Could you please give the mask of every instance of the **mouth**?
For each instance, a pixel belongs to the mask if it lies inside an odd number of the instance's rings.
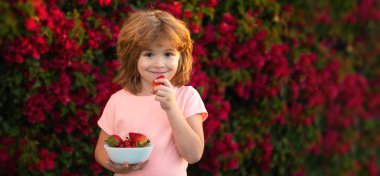
[[[167,72],[150,72],[153,74],[158,75],[162,75],[166,73]]]

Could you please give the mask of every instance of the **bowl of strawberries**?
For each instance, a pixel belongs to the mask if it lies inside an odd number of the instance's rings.
[[[130,164],[134,164],[146,161],[150,156],[153,149],[153,144],[151,144],[149,139],[143,134],[139,133],[130,132],[128,137],[124,139],[117,135],[113,135],[109,136],[105,142],[104,147],[111,161],[121,164],[125,162]]]

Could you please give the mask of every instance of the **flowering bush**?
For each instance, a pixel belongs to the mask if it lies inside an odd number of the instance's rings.
[[[132,10],[143,8],[155,8],[168,11],[185,21],[191,31],[194,42],[194,70],[191,84],[199,90],[209,112],[209,117],[204,124],[206,147],[202,161],[189,167],[189,173],[199,175],[378,175],[380,162],[380,129],[380,74],[379,69],[380,41],[380,2],[372,0],[352,1],[312,1],[296,0],[291,2],[270,0],[247,1],[233,0],[221,3],[216,0],[173,1],[79,0],[74,1],[36,0],[0,1],[1,17],[0,39],[1,51],[0,106],[2,111],[0,117],[0,169],[11,175],[97,175],[109,173],[95,162],[93,155],[99,129],[96,123],[109,96],[120,88],[111,82],[118,64],[115,49],[116,39],[122,22]]]

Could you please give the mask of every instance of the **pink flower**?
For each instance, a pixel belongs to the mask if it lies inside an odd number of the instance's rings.
[[[378,165],[376,161],[376,157],[372,157],[369,162],[366,166],[366,168],[367,168],[370,175],[371,176],[378,176],[379,174],[379,169]]]
[[[109,6],[112,2],[112,0],[98,0],[100,6]]]
[[[218,0],[208,0],[206,3],[206,7],[214,8],[218,3]]]
[[[39,159],[37,165],[37,167],[38,171],[42,171],[46,170],[46,169],[45,165],[44,160]]]
[[[209,115],[209,119],[205,121],[204,127],[205,131],[205,140],[209,139],[216,131],[220,129],[221,125],[221,122],[219,120],[213,119]]]
[[[265,141],[261,142],[261,146],[263,150],[263,153],[261,165],[263,171],[265,172],[269,172],[270,170],[270,165],[272,153],[273,148],[271,143],[270,142],[270,135],[264,135],[264,140]]]
[[[239,167],[238,158],[235,157],[228,160],[228,161],[224,166],[224,170],[231,170],[238,169]]]
[[[205,44],[211,43],[215,41],[215,30],[213,25],[209,24],[205,26],[204,29],[204,35],[201,37],[203,37],[202,40],[204,43]]]
[[[0,163],[2,163],[6,162],[9,158],[8,152],[7,148],[5,148],[1,147],[0,150]]]
[[[180,17],[182,13],[182,4],[179,2],[175,1],[167,5],[167,10],[172,13],[172,15],[176,17]]]
[[[221,35],[225,35],[225,34],[233,31],[234,29],[234,27],[229,24],[225,22],[223,22],[219,24],[218,29],[221,34]]]
[[[38,25],[36,23],[36,19],[33,17],[29,18],[27,18],[25,22],[25,25],[27,30],[32,32],[36,32],[38,29]]]
[[[293,173],[292,172],[292,176],[307,176],[303,168],[301,168],[297,170]]]
[[[100,175],[103,169],[103,168],[99,163],[95,162],[91,162],[90,166],[93,171],[93,174],[96,175]]]
[[[230,24],[235,24],[236,22],[236,21],[235,17],[230,14],[232,13],[227,13],[229,12],[225,13],[224,13],[222,17],[222,21],[224,21]]]
[[[87,2],[87,0],[77,0],[77,4],[83,6],[81,5],[85,5]]]
[[[317,17],[317,23],[326,24],[330,24],[331,22],[331,18],[329,14],[330,13],[329,9],[324,9],[322,13]]]
[[[186,19],[190,19],[191,18],[193,13],[192,12],[191,10],[184,9],[183,12],[183,17]]]
[[[48,19],[49,16],[46,10],[46,4],[41,4],[35,7],[35,9],[36,13],[40,20],[44,21]]]
[[[32,124],[45,121],[45,112],[49,112],[52,108],[56,101],[55,98],[52,97],[45,92],[45,94],[41,93],[37,93],[33,95],[28,99],[24,108],[24,113],[27,117],[28,122]],[[45,91],[42,88],[41,91]]]
[[[274,123],[279,123],[277,124],[283,125],[286,121],[286,120],[283,115],[278,115],[280,116],[276,116],[273,120]]]
[[[201,30],[200,25],[197,23],[191,22],[190,21],[189,26],[191,33],[198,34]]]
[[[309,116],[307,116],[304,121],[304,122],[306,126],[310,126],[312,123],[312,118]]]
[[[46,159],[44,164],[47,171],[48,170],[53,170],[55,167],[55,162],[51,159]]]
[[[320,155],[321,153],[321,148],[319,143],[314,143],[316,144],[313,144],[306,149],[307,152],[310,153],[314,154],[315,155]]]
[[[291,14],[293,11],[293,6],[291,5],[287,5],[283,6],[283,11],[288,14]]]
[[[195,43],[194,46],[193,54],[197,56],[207,56],[207,51],[204,45],[203,45],[199,43]]]
[[[266,33],[264,29],[260,29],[257,33],[255,33],[253,38],[257,41],[264,41],[266,38]]]
[[[61,145],[60,148],[61,150],[69,154],[72,154],[74,150],[73,147],[66,145]]]
[[[57,155],[56,153],[50,152],[46,149],[41,149],[39,152],[39,159],[37,164],[37,168],[39,171],[52,170],[55,168],[55,164],[54,160],[56,159]]]

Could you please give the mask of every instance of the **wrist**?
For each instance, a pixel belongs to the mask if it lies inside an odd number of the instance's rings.
[[[178,106],[176,105],[178,104],[173,104],[175,105],[169,106],[169,108],[165,110],[168,116],[170,115],[174,115],[180,113],[180,110]]]

